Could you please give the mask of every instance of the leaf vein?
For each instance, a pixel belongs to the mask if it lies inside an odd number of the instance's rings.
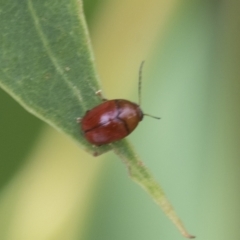
[[[54,54],[48,44],[47,38],[46,38],[39,22],[39,19],[35,10],[34,9],[33,5],[31,0],[28,0],[28,6],[35,25],[37,31],[45,49],[50,59],[55,67],[57,71],[62,77],[63,80],[72,91],[79,101],[79,102],[83,103],[83,99],[81,94],[80,92],[74,84],[73,85],[71,81],[70,82],[64,73],[63,69],[62,69],[60,64],[59,64],[57,59],[54,55]]]

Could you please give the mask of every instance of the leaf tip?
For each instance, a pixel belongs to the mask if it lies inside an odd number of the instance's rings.
[[[197,237],[192,235],[191,235],[187,233],[186,234],[185,232],[184,237],[191,239],[193,239]]]

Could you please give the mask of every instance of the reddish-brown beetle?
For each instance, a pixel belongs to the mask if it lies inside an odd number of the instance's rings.
[[[88,142],[94,145],[98,146],[106,144],[123,139],[133,131],[137,127],[138,123],[142,120],[144,115],[147,115],[157,119],[161,119],[150,115],[143,113],[140,107],[141,93],[141,85],[143,61],[139,71],[139,102],[138,104],[122,99],[107,100],[102,98],[104,102],[100,104],[92,109],[86,112],[85,116],[81,119],[79,119],[80,126],[83,133]],[[101,90],[96,93],[101,96]]]

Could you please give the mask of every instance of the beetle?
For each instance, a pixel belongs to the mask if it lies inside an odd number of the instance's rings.
[[[141,101],[141,92],[142,70],[144,62],[142,62],[140,66],[139,72],[138,91],[138,97],[139,99],[138,104],[124,99],[119,99],[107,100],[103,98],[101,94],[101,90],[95,92],[102,98],[103,102],[90,110],[87,111],[83,118],[78,119],[79,124],[82,131],[87,141],[96,146],[100,146],[102,145],[111,143],[122,139],[129,135],[137,126],[144,116],[145,115],[158,119],[161,118],[147,114],[143,113],[140,107]]]

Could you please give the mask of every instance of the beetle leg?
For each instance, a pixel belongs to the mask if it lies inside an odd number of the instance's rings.
[[[77,123],[81,123],[82,119],[81,117],[77,118],[76,121]]]
[[[108,100],[104,98],[102,94],[102,90],[99,90],[94,93],[100,97],[102,101],[106,101]]]
[[[92,145],[93,149],[94,149],[93,156],[95,157],[99,156],[98,148],[101,146]]]

